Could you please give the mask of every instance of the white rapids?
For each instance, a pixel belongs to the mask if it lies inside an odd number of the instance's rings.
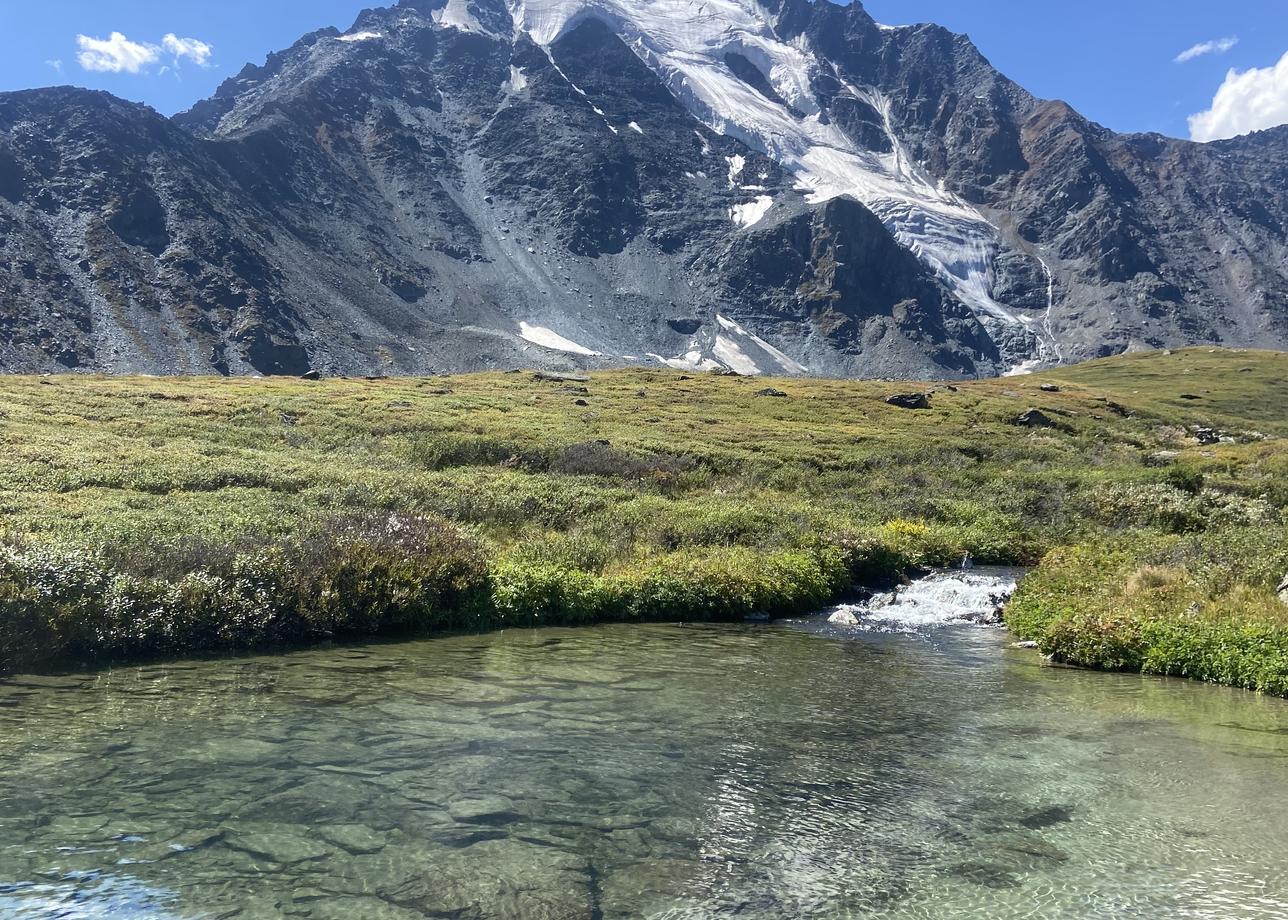
[[[1000,625],[1002,611],[1018,586],[1017,574],[1012,570],[1001,569],[940,572],[915,581],[892,592],[878,595],[863,603],[842,605],[828,612],[827,620],[831,625],[868,631],[917,633],[931,627],[955,624],[990,626]]]

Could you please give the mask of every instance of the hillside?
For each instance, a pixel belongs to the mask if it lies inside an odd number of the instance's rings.
[[[1060,102],[1038,99],[997,71],[967,38],[932,25],[891,28],[875,22],[859,3],[621,0],[408,0],[364,12],[348,31],[321,30],[227,80],[214,96],[173,119],[108,95],[66,87],[0,94],[0,370],[180,374],[426,374],[526,367],[725,367],[745,374],[954,379],[984,377],[1138,350],[1197,344],[1282,348],[1288,345],[1288,128],[1207,145],[1106,131]]]
[[[1017,631],[1052,643],[1086,597],[1149,599],[1154,616],[1183,594],[1182,613],[1271,623],[1281,649],[1288,617],[1273,592],[1288,563],[1283,513],[1288,504],[1288,354],[1189,350],[1114,358],[1029,378],[925,385],[686,375],[670,371],[612,371],[579,382],[535,378],[531,372],[410,379],[300,381],[194,378],[18,377],[0,381],[0,431],[9,460],[0,475],[7,541],[0,559],[0,652],[12,665],[31,666],[64,656],[172,654],[413,630],[629,619],[721,619],[806,613],[853,590],[972,554],[980,562],[1043,564],[1014,605]],[[1228,682],[1288,692],[1281,658],[1277,673],[1229,676]],[[928,391],[929,410],[897,409],[887,397]],[[1166,567],[1160,594],[1142,586],[1139,569]],[[1099,665],[1082,650],[1050,645],[1065,657]],[[1076,546],[1081,564],[1071,582],[1067,554]],[[1049,594],[1048,566],[1064,587]]]

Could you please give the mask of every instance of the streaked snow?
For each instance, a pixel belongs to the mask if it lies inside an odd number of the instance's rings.
[[[725,158],[729,164],[729,188],[736,188],[738,180],[745,168],[746,164],[746,158],[740,154]]]
[[[469,9],[468,0],[447,0],[446,5],[439,9],[434,10],[431,15],[435,23],[441,26],[450,28],[463,32],[470,32],[495,37],[494,33],[482,26]]]
[[[523,69],[511,65],[508,86],[510,92],[515,93],[523,91],[528,85],[528,79],[526,74]]]
[[[520,338],[542,347],[563,352],[593,357],[601,356],[601,352],[596,352],[558,334],[547,328],[530,324],[526,322],[520,322]]]
[[[728,368],[740,374],[747,376],[755,376],[764,373],[750,356],[743,352],[738,341],[731,337],[722,334],[717,336],[712,352],[715,357]]]
[[[795,361],[760,337],[750,332],[735,322],[721,315],[717,315],[717,320],[722,329],[731,334],[747,339],[763,352],[783,371],[793,374],[805,374],[809,371],[805,366]]]
[[[743,227],[751,227],[763,219],[773,205],[774,197],[767,195],[761,195],[752,201],[736,205],[730,209],[730,215],[734,222]]]
[[[846,195],[859,199],[883,220],[899,240],[940,273],[962,301],[978,312],[1012,324],[1018,318],[991,297],[990,265],[998,243],[997,231],[976,210],[920,173],[889,129],[889,102],[873,90],[850,86],[847,90],[884,114],[895,150],[887,155],[861,149],[825,118],[811,89],[811,77],[824,69],[803,39],[789,44],[778,39],[766,12],[755,0],[510,0],[514,22],[544,48],[589,17],[599,18],[611,26],[695,116],[715,131],[738,139],[779,161],[795,175],[799,186],[814,204]],[[728,53],[739,53],[760,69],[786,104],[772,101],[736,77],[723,61]]]
[[[723,316],[716,315],[717,327],[713,336],[709,333],[702,334],[690,341],[687,352],[672,358],[650,353],[648,357],[668,366],[680,370],[708,371],[726,368],[746,376],[756,376],[764,374],[807,374],[808,369],[739,324]]]
[[[673,358],[667,358],[650,352],[646,356],[677,370],[710,371],[722,368],[721,363],[703,355],[699,349],[692,349],[684,354]]]

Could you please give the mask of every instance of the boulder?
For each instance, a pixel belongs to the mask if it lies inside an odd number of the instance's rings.
[[[1059,393],[1063,390],[1059,386],[1052,384],[1045,384],[1040,387],[1041,392],[1052,393]]]
[[[833,625],[848,627],[856,627],[860,625],[860,621],[852,610],[843,608],[835,612],[829,617],[828,622]]]
[[[1039,428],[1051,428],[1056,427],[1056,423],[1045,413],[1040,410],[1035,408],[1031,408],[1019,416],[1012,420],[1012,424],[1020,427]]]
[[[301,375],[301,379],[307,381],[317,381],[321,380],[321,373],[316,370],[309,370]]]
[[[908,410],[927,410],[931,408],[929,395],[925,393],[917,393],[913,394],[900,394],[889,397],[886,401],[889,405]]]
[[[789,395],[785,392],[771,387],[767,387],[756,392],[754,395],[758,397],[777,398],[785,398]]]
[[[1288,574],[1286,574],[1280,584],[1277,590],[1279,598],[1284,604],[1288,604]]]

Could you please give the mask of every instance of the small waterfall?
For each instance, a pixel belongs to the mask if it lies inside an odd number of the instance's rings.
[[[953,624],[970,624],[984,626],[1000,625],[1002,610],[1018,586],[1018,572],[1004,569],[967,568],[969,556],[960,570],[936,573],[859,604],[842,605],[829,612],[828,621],[832,625],[881,632],[919,632],[930,627]]]

